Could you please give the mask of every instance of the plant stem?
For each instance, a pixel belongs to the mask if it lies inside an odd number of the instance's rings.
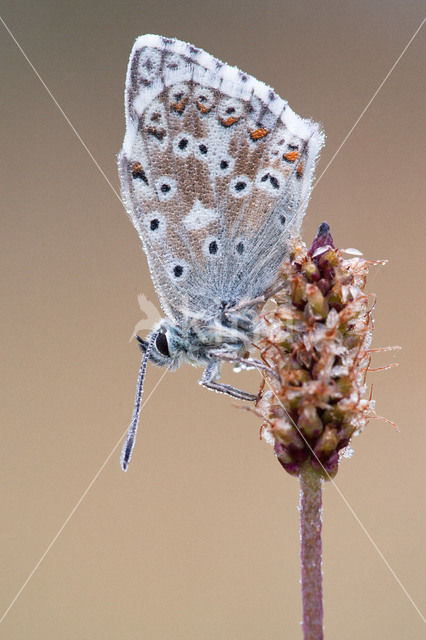
[[[301,574],[303,613],[303,634],[304,640],[323,640],[322,575],[322,545],[321,541],[322,511],[322,498],[321,477],[312,467],[309,460],[302,467],[300,474],[300,512],[301,534]]]

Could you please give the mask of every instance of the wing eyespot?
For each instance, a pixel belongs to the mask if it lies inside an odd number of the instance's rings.
[[[238,198],[244,197],[250,193],[252,184],[250,179],[244,175],[240,175],[231,180],[229,187],[232,195]]]
[[[217,161],[217,167],[216,172],[219,177],[223,177],[227,176],[232,173],[235,163],[234,159],[228,153],[228,155],[222,153]]]
[[[189,96],[189,90],[188,85],[182,82],[178,84],[171,87],[169,93],[170,107],[170,111],[180,116],[184,113],[188,102]]]
[[[212,110],[214,103],[214,96],[213,92],[205,87],[199,87],[195,90],[194,97],[196,106],[198,110],[202,115],[206,115]]]
[[[176,278],[180,278],[183,274],[184,269],[182,265],[175,265],[173,269],[173,273],[175,277]]]
[[[257,188],[259,188],[267,192],[275,198],[278,196],[283,189],[282,180],[282,175],[271,167],[266,170],[266,173],[264,168],[257,176],[255,183]]]
[[[140,162],[134,162],[131,168],[131,171],[133,179],[138,179],[142,181],[147,185],[148,185],[148,180],[145,171],[144,171]]]
[[[218,245],[216,241],[211,241],[209,244],[208,250],[211,255],[213,255],[217,254],[218,250]]]
[[[222,256],[222,246],[220,240],[215,236],[208,236],[204,241],[202,246],[202,250],[205,257],[209,260],[215,260]]]
[[[243,105],[241,101],[235,98],[224,98],[219,105],[218,111],[218,115],[220,123],[226,128],[230,127],[239,121],[243,115],[244,111]]]
[[[168,176],[163,176],[156,180],[155,184],[158,197],[159,201],[166,201],[171,199],[175,194],[177,189],[177,185],[176,181],[172,178]]]
[[[153,211],[148,215],[144,215],[143,220],[143,224],[145,231],[151,242],[158,243],[164,236],[166,229],[166,222],[163,215],[158,211]]]
[[[172,147],[174,152],[177,156],[182,158],[186,158],[192,153],[193,149],[193,140],[192,135],[186,132],[187,131],[182,131],[174,138]]]

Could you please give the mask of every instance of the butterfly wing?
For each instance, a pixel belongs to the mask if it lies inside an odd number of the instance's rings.
[[[285,255],[289,236],[299,229],[309,197],[316,159],[325,139],[317,124],[301,118],[269,87],[235,68],[221,62],[202,50],[180,41],[152,35],[137,38],[130,57],[125,90],[126,132],[119,160],[119,170],[124,204],[141,238],[161,305],[168,316],[180,325],[190,318],[214,319],[222,307],[261,295],[274,280],[280,263]]]

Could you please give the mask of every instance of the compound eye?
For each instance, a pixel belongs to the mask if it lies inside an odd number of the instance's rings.
[[[169,351],[167,338],[165,333],[161,332],[157,335],[156,342],[156,347],[157,349],[163,356],[170,357],[170,353]]]

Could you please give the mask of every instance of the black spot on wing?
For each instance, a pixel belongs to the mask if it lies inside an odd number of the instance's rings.
[[[210,254],[213,255],[214,255],[217,253],[218,249],[218,245],[216,241],[215,240],[211,242],[210,243],[208,249]]]
[[[180,278],[182,276],[183,272],[183,266],[179,265],[175,265],[173,269],[173,273],[176,278]]]

